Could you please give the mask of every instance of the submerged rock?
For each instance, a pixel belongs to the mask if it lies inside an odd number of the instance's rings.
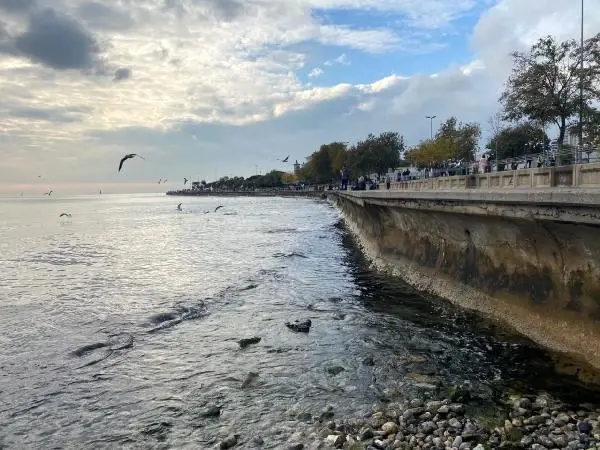
[[[239,346],[242,348],[244,348],[252,344],[256,344],[260,342],[261,341],[261,337],[253,337],[251,338],[245,338],[238,341]]]
[[[220,446],[219,444],[220,449],[228,449],[234,447],[238,442],[239,435],[235,434],[229,436],[222,441],[221,440]]]
[[[300,332],[307,333],[309,332],[312,325],[312,323],[310,319],[305,319],[307,320],[301,321],[297,320],[293,322],[286,322],[286,326],[290,329],[295,332]]]

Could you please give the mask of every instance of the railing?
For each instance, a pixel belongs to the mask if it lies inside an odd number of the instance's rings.
[[[547,188],[600,188],[600,163],[590,163],[588,164],[581,164],[523,169],[477,174],[424,178],[407,181],[392,182],[389,190],[442,190],[465,189],[524,189]],[[379,189],[386,190],[386,183],[379,183]]]

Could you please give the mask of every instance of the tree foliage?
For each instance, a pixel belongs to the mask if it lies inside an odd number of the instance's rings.
[[[538,153],[542,151],[545,145],[549,144],[549,139],[543,128],[531,122],[527,122],[513,126],[509,126],[501,129],[490,140],[485,147],[490,150],[489,155],[491,159],[496,159],[496,148],[498,151],[498,159],[514,158],[525,154]]]
[[[600,33],[584,42],[584,70],[580,69],[581,48],[576,40],[570,40],[559,43],[551,35],[540,39],[531,48],[528,53],[516,52],[512,53],[514,66],[500,100],[504,107],[505,118],[512,121],[526,119],[538,122],[545,125],[553,123],[557,125],[559,130],[558,144],[563,143],[569,120],[578,114],[580,103],[580,82],[583,87],[584,101],[587,106],[600,99],[599,79],[600,71]]]
[[[401,156],[405,149],[403,136],[396,132],[388,131],[377,136],[372,134],[348,148],[346,143],[338,142],[322,145],[319,150],[314,152],[308,157],[307,161],[300,171],[300,176],[309,183],[330,183],[339,181],[341,169],[347,167],[352,177],[374,173],[383,174],[390,168],[394,169],[400,165]]]
[[[465,123],[459,122],[455,117],[451,117],[441,124],[434,139],[425,140],[407,152],[405,156],[407,160],[418,167],[439,167],[450,163],[471,162],[475,160],[475,156],[478,148],[478,142],[481,135],[481,130],[479,124],[473,123]]]

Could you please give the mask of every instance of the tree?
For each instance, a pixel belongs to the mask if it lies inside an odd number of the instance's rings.
[[[475,156],[478,148],[478,142],[481,135],[481,129],[479,124],[475,123],[466,123],[458,122],[456,117],[451,117],[440,125],[435,141],[440,140],[438,144],[447,149],[450,154],[448,158],[454,162],[462,161],[471,162],[475,160]]]
[[[437,138],[423,141],[418,145],[406,152],[405,158],[412,164],[419,168],[432,167],[440,166],[451,158],[453,150],[452,144],[445,138]]]
[[[347,158],[347,149],[345,143],[337,142],[322,145],[318,151],[314,152],[307,158],[307,162],[300,170],[299,177],[314,183],[329,183],[333,180],[339,178],[339,173],[346,162]]]
[[[586,147],[600,148],[600,111],[594,108],[586,108],[583,117],[583,142]],[[576,123],[569,128],[570,133],[579,134],[579,123]]]
[[[400,166],[401,160],[401,156],[405,150],[404,137],[397,132],[388,131],[376,136],[370,133],[365,140],[358,142],[350,148],[347,159],[350,171],[355,176],[368,174],[373,172],[379,175],[385,173],[389,169],[394,169]]]
[[[530,122],[526,122],[518,125],[506,127],[497,132],[490,140],[486,146],[489,151],[490,158],[496,158],[496,148],[498,152],[497,159],[512,158],[527,154],[538,153],[549,143],[549,139],[543,128]]]
[[[558,144],[562,146],[569,119],[578,114],[580,105],[580,83],[583,88],[585,105],[589,106],[600,98],[599,80],[600,70],[600,33],[584,42],[584,70],[580,70],[580,46],[575,39],[560,43],[556,42],[553,37],[549,36],[540,39],[533,45],[528,53],[516,52],[512,53],[514,68],[500,99],[504,107],[505,119],[513,121],[525,118],[545,125],[553,123],[557,125],[559,130]]]

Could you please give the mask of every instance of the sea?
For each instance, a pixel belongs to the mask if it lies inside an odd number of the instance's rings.
[[[467,387],[482,406],[498,405],[505,392],[549,392],[556,396],[586,397],[586,390],[571,378],[555,373],[553,359],[535,344],[479,316],[457,308],[445,300],[418,293],[407,284],[371,268],[335,206],[322,199],[263,197],[177,197],[153,194],[1,199],[0,204],[0,449],[212,448],[228,433],[240,434],[239,448],[252,448],[251,439],[261,436],[265,448],[282,448],[291,434],[300,427],[312,426],[323,409],[331,406],[337,419],[362,413],[378,403],[416,397],[433,398],[456,386]],[[293,332],[285,323],[311,319],[309,333]],[[254,337],[261,340],[242,349],[237,341]]]

